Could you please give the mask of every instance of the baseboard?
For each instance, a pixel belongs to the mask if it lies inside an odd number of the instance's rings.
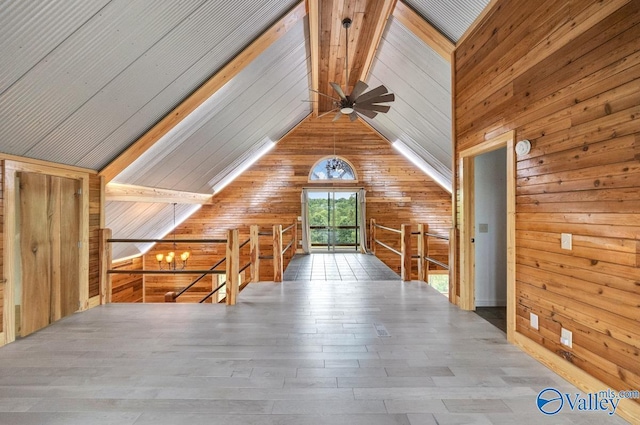
[[[101,304],[100,295],[89,298],[88,302],[87,309],[90,309],[98,306]]]
[[[586,393],[591,393],[596,392],[610,388],[610,386],[593,377],[583,370],[556,355],[520,333],[515,332],[513,342],[525,352],[544,365]],[[633,424],[640,424],[640,404],[632,400],[624,399],[620,401],[616,411],[617,415],[629,422]]]

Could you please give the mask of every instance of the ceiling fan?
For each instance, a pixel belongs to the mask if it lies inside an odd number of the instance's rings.
[[[329,82],[339,97],[337,98],[333,97],[312,89],[315,92],[321,95],[332,99],[334,108],[319,116],[321,117],[334,111],[338,111],[333,120],[336,121],[343,115],[348,115],[351,121],[355,121],[360,114],[372,119],[379,113],[387,113],[391,108],[387,105],[382,105],[382,103],[392,102],[396,99],[393,93],[388,93],[388,90],[383,84],[365,93],[368,87],[365,82],[358,80],[351,93],[347,95],[340,85],[334,82]],[[349,17],[342,20],[342,25],[345,29],[346,38],[345,49],[345,61],[346,77],[345,88],[348,84],[349,80],[348,51],[348,29],[351,25],[352,21]]]

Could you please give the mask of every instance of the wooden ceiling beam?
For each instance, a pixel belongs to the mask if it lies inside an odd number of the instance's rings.
[[[388,20],[395,8],[396,0],[383,0],[380,12],[375,18],[375,21],[371,23],[373,26],[373,33],[371,38],[369,47],[364,57],[364,60],[361,66],[358,79],[365,82],[368,76],[379,45]]]
[[[111,182],[105,186],[105,201],[133,202],[161,203],[198,204],[206,204],[211,203],[213,194],[207,194],[188,192],[157,188],[124,184],[120,184]]]
[[[311,88],[316,91],[319,91],[320,55],[320,17],[319,0],[306,0],[309,29],[310,52],[311,66]],[[316,92],[311,92],[312,107],[312,116],[317,118],[319,109],[319,94]]]
[[[451,62],[451,56],[455,48],[455,44],[453,43],[417,13],[401,0],[398,1],[392,15],[401,23],[411,31],[419,38],[434,50],[448,62]]]
[[[306,15],[305,5],[303,0],[277,22],[263,33],[246,48],[215,74],[192,94],[116,158],[98,173],[108,182],[114,179],[119,174],[150,148],[159,140],[199,106],[239,73],[270,46],[285,35],[290,29]]]

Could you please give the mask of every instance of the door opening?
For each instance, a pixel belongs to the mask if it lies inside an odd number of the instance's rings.
[[[506,146],[499,149],[479,155],[474,158],[474,206],[475,240],[473,244],[474,249],[475,267],[474,280],[476,313],[506,333],[506,273],[507,269],[506,252],[507,237],[506,214],[507,191],[506,186]]]
[[[476,310],[477,305],[476,278],[476,267],[477,261],[487,261],[476,257],[476,237],[483,234],[486,228],[487,234],[492,226],[485,221],[478,221],[475,212],[475,178],[474,167],[476,157],[506,147],[505,173],[506,185],[506,200],[503,209],[505,214],[506,230],[506,249],[502,255],[506,265],[506,331],[508,340],[513,341],[515,337],[515,310],[516,306],[515,289],[515,206],[516,202],[515,193],[516,189],[515,150],[515,131],[509,131],[495,138],[462,151],[459,154],[458,168],[460,181],[459,204],[460,211],[459,222],[460,233],[459,244],[459,280],[460,286],[458,304],[460,308],[467,310]]]
[[[360,248],[361,231],[359,225],[359,200],[357,191],[347,191],[321,190],[308,192],[308,231],[312,252],[326,252],[347,251],[358,252]]]

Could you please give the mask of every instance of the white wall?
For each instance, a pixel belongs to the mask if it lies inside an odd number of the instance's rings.
[[[475,293],[476,307],[489,306],[506,306],[506,300],[506,165],[506,147],[477,157],[474,162],[475,182]],[[482,229],[484,223],[486,228]]]

